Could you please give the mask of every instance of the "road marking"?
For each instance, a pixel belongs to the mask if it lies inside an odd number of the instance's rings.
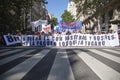
[[[7,51],[11,49],[2,49],[4,50],[0,50],[0,52]]]
[[[108,49],[103,49],[103,50],[114,53],[119,54],[120,54],[120,52],[114,50]]]
[[[3,59],[1,60],[0,61],[0,65],[2,65],[14,60],[25,55],[30,53],[36,50],[34,49],[32,50],[30,50],[22,52],[19,54],[14,55]]]
[[[22,49],[19,49],[15,50],[9,51],[2,53],[4,54],[0,54],[0,56],[8,55],[9,54],[14,53],[20,51],[22,51]]]
[[[115,49],[118,50],[120,51],[120,49]]]
[[[81,52],[78,50],[74,50],[81,59],[94,71],[101,79],[102,80],[120,80],[120,73],[109,67],[95,58],[89,55],[85,52]]]
[[[6,72],[0,76],[0,80],[21,80],[26,74],[27,73],[31,70],[34,66],[35,65],[47,54],[50,50],[44,50],[36,54],[30,58],[25,61],[21,63],[15,67]]]
[[[47,80],[75,80],[73,74],[72,70],[70,66],[70,64],[68,58],[68,57],[65,50],[62,50],[62,53],[60,49],[57,53],[55,60],[49,75]]]
[[[108,54],[104,52],[99,51],[94,49],[87,49],[90,51],[94,53],[102,56],[109,59],[114,61],[118,63],[120,63],[120,57],[119,57],[112,55]]]

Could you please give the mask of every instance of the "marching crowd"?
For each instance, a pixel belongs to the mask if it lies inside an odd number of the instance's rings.
[[[0,46],[4,46],[5,45],[5,41],[4,40],[3,35],[19,35],[17,36],[26,35],[34,35],[43,36],[47,36],[51,35],[51,36],[55,34],[59,34],[70,35],[74,33],[87,34],[102,34],[115,33],[112,31],[107,31],[101,32],[97,32],[91,31],[93,32],[86,32],[88,31],[84,32],[78,31],[66,30],[61,31],[63,32],[56,32],[58,31],[50,32],[32,32],[34,31],[21,32],[14,34],[9,33],[5,34],[1,33],[0,38]],[[119,41],[120,39],[120,30],[118,33]]]

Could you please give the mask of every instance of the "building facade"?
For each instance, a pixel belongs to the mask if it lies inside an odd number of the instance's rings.
[[[78,13],[76,14],[78,14],[76,20],[77,21],[82,21],[83,25],[83,32],[91,33],[93,32],[97,33],[101,32],[99,33],[104,32],[115,32],[119,30],[120,28],[120,1],[118,0],[110,0],[105,6],[101,7],[101,9],[97,11],[95,12],[97,13],[94,13],[88,10],[88,14],[86,15],[84,15],[84,13],[82,11]],[[85,0],[84,0],[78,5],[82,5],[82,2],[83,4]]]
[[[47,10],[46,7],[47,6],[43,3],[37,2],[33,0],[32,1],[33,6],[32,6],[27,14],[24,13],[23,17],[24,15],[23,19],[24,17],[24,28],[28,28],[27,29],[31,28],[31,22],[33,22],[39,20],[39,19],[44,20],[48,20],[49,22],[50,18],[50,15]]]
[[[67,8],[67,11],[71,13],[73,16],[75,20],[76,18],[77,13],[76,9],[77,11],[76,5],[73,1],[69,1]]]

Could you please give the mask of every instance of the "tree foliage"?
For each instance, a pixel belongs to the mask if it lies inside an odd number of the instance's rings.
[[[83,14],[88,14],[88,12],[88,11],[92,13],[89,13],[90,14],[97,12],[99,10],[104,6],[112,0],[71,0],[77,4],[77,9],[78,13],[83,12]]]
[[[54,17],[50,19],[50,23],[53,30],[54,26],[55,26],[59,23],[58,22],[57,18]]]
[[[76,4],[81,0],[70,0],[76,3]]]
[[[63,21],[68,22],[66,23],[70,23],[74,21],[73,15],[71,15],[71,13],[66,10],[65,10],[61,17]]]
[[[24,12],[26,15],[30,12],[29,11],[33,4],[32,5],[32,1],[41,2],[39,3],[47,4],[47,1],[45,0],[1,0],[0,3],[0,32],[3,32],[4,30],[5,33],[10,32],[16,32],[16,30],[20,30],[23,25],[22,25],[24,21],[23,20],[25,19],[21,18],[23,15],[22,11],[24,10]]]
[[[18,29],[20,29],[22,21],[20,17],[21,17],[21,10],[22,8],[26,10],[27,12],[27,10],[31,5],[31,4],[30,0],[2,0],[0,4],[0,15],[1,13],[0,20],[0,30],[3,31],[4,29],[4,32],[14,32]]]

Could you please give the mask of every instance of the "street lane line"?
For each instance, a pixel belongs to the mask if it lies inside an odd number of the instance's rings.
[[[120,57],[119,57],[112,55],[108,54],[104,52],[99,51],[95,49],[87,49],[90,51],[98,55],[100,55],[106,58],[116,62],[119,63],[120,63]]]
[[[19,54],[16,54],[12,56],[5,58],[1,60],[0,61],[0,65],[2,65],[14,60],[25,55],[30,53],[36,50],[34,49],[32,50],[24,51]]]
[[[43,51],[39,52],[30,58],[25,61],[21,63],[15,67],[6,72],[0,76],[0,80],[20,80],[34,67],[46,54],[51,50],[46,50],[48,49],[45,50],[41,50]]]
[[[81,52],[80,50],[74,50],[74,52],[76,52],[79,57],[93,70],[96,74],[97,75],[102,79],[100,80],[120,80],[120,73],[118,72],[106,65],[95,58],[89,55],[85,52]]]
[[[67,54],[66,55],[66,50],[61,50],[63,51],[59,50],[58,50],[54,63],[50,72],[47,80],[75,80],[73,74],[72,69],[71,69]]]

